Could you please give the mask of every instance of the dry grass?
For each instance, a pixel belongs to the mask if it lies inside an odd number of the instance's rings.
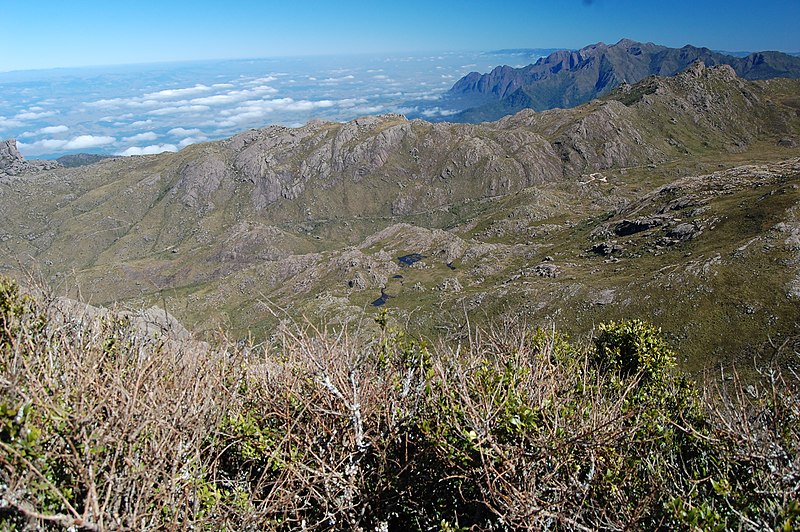
[[[219,343],[213,348],[148,335],[119,317],[55,316],[44,297],[34,300],[18,294],[14,285],[0,280],[0,524],[8,529],[66,528],[94,530],[164,529],[453,530],[468,528],[500,530],[670,528],[687,529],[795,527],[800,489],[800,401],[792,385],[773,372],[762,387],[732,381],[700,398],[693,385],[670,370],[671,352],[654,330],[638,322],[608,326],[591,345],[570,344],[554,332],[533,331],[519,324],[503,324],[493,331],[475,332],[460,346],[431,349],[384,325],[382,336],[366,342],[293,325],[277,332],[276,341],[258,347]]]

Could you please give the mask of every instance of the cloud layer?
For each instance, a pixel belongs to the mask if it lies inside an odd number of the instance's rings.
[[[167,74],[162,67],[117,69],[113,75],[98,75],[96,70],[87,70],[83,79],[80,71],[63,80],[64,73],[52,70],[49,82],[19,82],[6,86],[0,73],[0,138],[18,137],[20,150],[27,157],[45,156],[50,157],[81,151],[126,155],[142,155],[178,150],[193,143],[228,137],[244,129],[262,127],[270,124],[299,125],[313,118],[343,121],[368,114],[391,112],[411,112],[418,116],[441,118],[453,113],[442,96],[456,79],[471,70],[490,70],[493,64],[507,62],[503,56],[484,56],[479,53],[422,55],[387,57],[276,59],[190,63],[176,66]]]

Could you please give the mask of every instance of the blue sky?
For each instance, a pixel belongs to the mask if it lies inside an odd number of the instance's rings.
[[[241,0],[222,2],[215,0],[0,0],[0,18],[4,19],[0,42],[0,71],[77,66],[139,63],[184,60],[430,50],[486,50],[522,47],[578,47],[600,41],[611,43],[625,37],[672,46],[691,44],[726,50],[765,50],[800,51],[800,32],[795,28],[800,17],[800,0],[708,0],[633,1],[629,0],[404,0],[388,2],[381,0]]]

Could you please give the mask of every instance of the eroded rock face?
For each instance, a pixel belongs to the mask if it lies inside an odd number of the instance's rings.
[[[217,191],[228,174],[224,161],[214,157],[206,157],[198,160],[192,161],[181,169],[181,178],[177,184],[177,188],[180,200],[185,206],[204,211],[213,210],[214,205],[211,201],[212,194]]]
[[[253,184],[253,206],[260,211],[278,202],[296,200],[309,188],[328,190],[339,184],[381,181],[389,186],[385,209],[397,215],[429,210],[450,203],[454,197],[495,196],[516,192],[525,187],[561,178],[563,173],[559,156],[548,141],[540,135],[523,129],[499,132],[491,125],[473,126],[408,121],[401,115],[390,114],[374,117],[363,117],[344,124],[316,121],[295,129],[276,126],[245,132],[226,142],[232,153],[232,168],[239,178]]]
[[[567,170],[577,174],[586,169],[602,170],[616,166],[626,167],[644,164],[661,159],[663,155],[659,154],[653,147],[646,144],[637,128],[633,123],[634,112],[619,101],[609,101],[595,111],[575,123],[554,141],[554,145],[564,161]]]
[[[15,138],[0,142],[0,177],[22,175],[22,174],[59,168],[61,166],[57,161],[37,160],[27,161],[18,150]]]

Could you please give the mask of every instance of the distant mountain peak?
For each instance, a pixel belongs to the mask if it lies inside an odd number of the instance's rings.
[[[614,45],[617,46],[627,47],[632,46],[637,46],[641,44],[641,43],[635,41],[627,38],[622,38]]]
[[[536,63],[520,68],[505,66],[497,67],[487,74],[471,73],[455,83],[448,94],[454,98],[472,99],[472,108],[447,119],[454,121],[469,122],[491,121],[526,108],[531,108],[538,111],[555,108],[569,108],[606,94],[623,83],[635,83],[651,75],[674,76],[700,60],[707,67],[724,64],[730,66],[738,77],[751,80],[779,77],[800,78],[800,58],[777,52],[756,52],[743,57],[735,57],[688,44],[680,48],[670,48],[649,42],[643,43],[625,38],[610,46],[600,41],[575,51],[561,50],[539,59]]]

